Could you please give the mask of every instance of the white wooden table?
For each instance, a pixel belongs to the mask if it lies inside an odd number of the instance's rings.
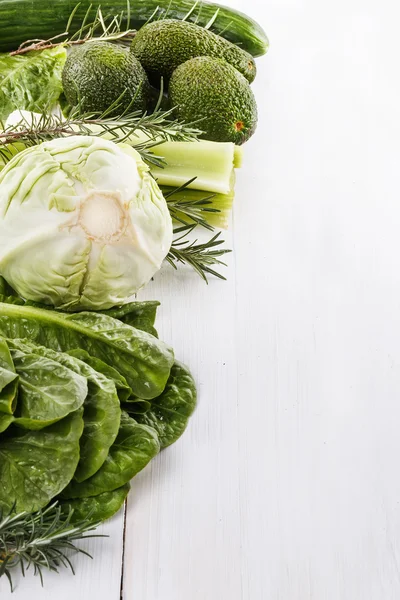
[[[400,594],[400,133],[399,3],[395,0],[246,0],[231,3],[262,21],[271,38],[271,52],[259,61],[259,74],[254,86],[261,111],[257,135],[246,147],[245,166],[239,173],[233,224],[226,241],[233,249],[226,283],[213,280],[208,287],[190,273],[165,270],[142,296],[162,300],[159,323],[162,337],[173,344],[178,356],[192,367],[200,389],[199,407],[185,436],[134,480],[128,503],[125,534],[122,513],[103,527],[111,537],[88,545],[96,559],[77,561],[77,575],[47,576],[43,591],[38,580],[19,580],[15,600],[322,600],[399,600]],[[0,584],[0,600],[11,597],[5,584]]]

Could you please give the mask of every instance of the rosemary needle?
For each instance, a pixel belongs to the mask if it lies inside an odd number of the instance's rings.
[[[74,573],[73,565],[68,555],[73,551],[91,557],[86,551],[75,545],[75,541],[95,537],[107,537],[100,535],[87,533],[94,530],[98,525],[91,520],[90,513],[84,521],[72,522],[73,512],[71,508],[66,514],[60,505],[54,503],[45,509],[34,513],[23,512],[17,513],[14,508],[7,513],[0,510],[0,579],[3,575],[8,579],[12,592],[13,588],[12,571],[19,567],[23,576],[28,568],[33,567],[34,575],[38,575],[43,585],[43,569],[57,572],[60,567],[69,568]]]
[[[174,234],[182,234],[175,239],[167,256],[166,259],[176,270],[178,263],[185,263],[191,266],[207,284],[208,282],[207,275],[212,275],[224,280],[227,278],[213,268],[213,265],[228,266],[218,258],[232,251],[228,249],[220,248],[224,241],[220,239],[220,232],[216,233],[213,237],[204,243],[198,243],[198,240],[191,241],[185,238],[195,229],[196,225],[187,225],[175,229]]]

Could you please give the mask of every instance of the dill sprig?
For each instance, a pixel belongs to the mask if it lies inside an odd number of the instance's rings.
[[[188,264],[195,270],[206,283],[208,283],[208,275],[212,275],[220,279],[226,279],[223,275],[214,269],[213,266],[228,266],[224,262],[220,260],[220,257],[232,251],[231,250],[219,247],[225,242],[220,239],[220,231],[207,241],[199,244],[197,239],[192,241],[186,238],[196,229],[196,224],[179,227],[173,231],[179,236],[173,241],[170,251],[165,259],[176,269],[179,264]]]
[[[23,576],[28,568],[33,567],[34,575],[39,576],[43,586],[43,570],[46,569],[56,572],[62,567],[69,568],[74,573],[73,565],[68,555],[72,552],[80,553],[92,558],[86,551],[76,545],[75,541],[96,537],[107,537],[96,534],[87,534],[100,524],[90,521],[90,513],[84,521],[72,523],[73,508],[66,515],[56,502],[45,509],[34,513],[23,512],[17,513],[14,508],[7,513],[0,510],[0,578],[5,575],[13,592],[12,570],[19,567]]]

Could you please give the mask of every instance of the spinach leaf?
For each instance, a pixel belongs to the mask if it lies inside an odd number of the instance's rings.
[[[96,496],[104,492],[115,490],[128,482],[149,463],[152,458],[158,454],[160,447],[156,431],[152,428],[138,423],[123,412],[121,416],[121,423],[119,432],[106,460],[97,473],[82,483],[72,481],[62,493],[61,498],[70,499]]]
[[[59,502],[65,514],[68,514],[70,509],[74,510],[71,520],[72,523],[87,520],[93,523],[101,522],[111,517],[121,509],[130,489],[130,483],[125,484],[125,485],[110,492],[104,492],[96,496],[91,497],[66,500],[60,500]]]
[[[53,425],[38,431],[23,432],[13,427],[8,430],[7,435],[0,439],[0,509],[9,510],[15,505],[17,511],[36,511],[48,504],[50,500],[62,490],[72,478],[79,460],[79,442],[83,429],[82,408],[64,419]]]
[[[78,349],[68,351],[68,354],[86,363],[98,372],[102,374],[113,381],[117,390],[118,396],[121,402],[127,401],[132,394],[132,391],[124,377],[114,368],[97,358],[90,356],[89,353],[84,350]]]
[[[18,405],[15,414],[15,424],[26,429],[35,430],[48,426],[60,420],[82,406],[88,392],[88,388],[86,379],[62,364],[58,360],[56,355],[50,358],[39,354],[36,348],[27,348],[17,340],[9,340],[9,346],[14,364],[19,377]]]
[[[143,302],[132,302],[117,308],[109,309],[105,311],[101,311],[102,313],[117,319],[129,325],[158,337],[157,331],[154,327],[157,309],[160,304],[158,301],[145,301]]]
[[[2,412],[11,416],[16,408],[18,387],[18,375],[16,374],[14,365],[6,340],[0,337],[0,416]]]
[[[173,351],[168,346],[151,335],[121,322],[107,315],[85,312],[68,314],[25,305],[21,306],[2,302],[0,306],[0,335],[10,338],[26,338],[58,351],[66,351],[78,348],[86,350],[91,355],[104,361],[117,369],[126,379],[134,394],[142,399],[151,399],[159,395],[165,387],[173,362]]]
[[[101,374],[85,363],[65,353],[61,353],[27,341],[13,340],[13,344],[26,352],[30,351],[58,362],[63,365],[75,374],[84,377],[88,384],[88,392],[84,404],[84,428],[80,443],[80,460],[74,478],[78,481],[82,481],[92,476],[103,464],[107,456],[109,449],[115,440],[119,430],[121,410],[119,401],[113,381]]]
[[[145,413],[140,415],[134,415],[138,422],[151,426],[157,431],[159,437],[161,448],[165,448],[173,443],[182,435],[186,428],[188,421],[196,406],[197,395],[195,383],[192,376],[187,368],[182,364],[175,362],[171,370],[171,374],[164,391],[161,395],[151,401],[151,409]],[[128,404],[123,407],[130,412]]]

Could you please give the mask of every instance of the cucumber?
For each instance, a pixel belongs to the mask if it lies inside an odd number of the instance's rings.
[[[210,2],[200,2],[196,3],[192,0],[131,0],[129,28],[138,29],[146,23],[152,16],[183,19],[191,9],[195,6],[188,20],[205,27],[218,11],[211,30],[239,46],[254,56],[260,56],[266,53],[268,46],[268,39],[263,29],[251,18],[236,10]],[[23,42],[34,39],[47,39],[64,32],[69,18],[79,0],[0,0],[0,51],[4,52],[14,50]],[[100,5],[104,16],[122,14],[127,15],[127,0],[81,0],[75,14],[69,33],[74,33],[80,29],[87,10],[92,6],[89,21],[94,19],[96,9]],[[127,19],[123,19],[122,27],[128,27]]]

